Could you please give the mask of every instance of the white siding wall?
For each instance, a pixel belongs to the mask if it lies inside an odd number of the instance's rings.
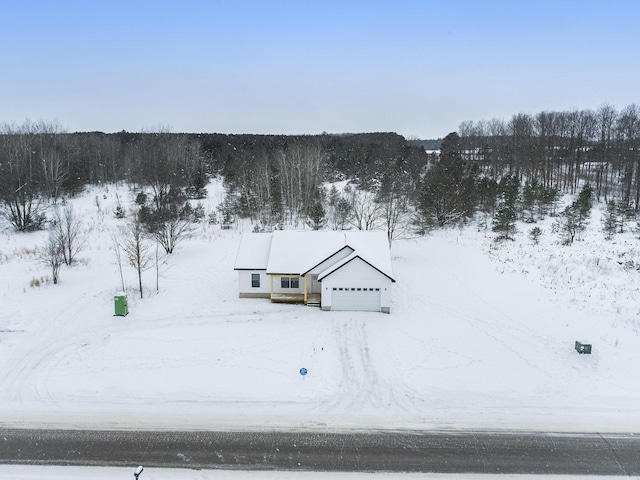
[[[392,283],[390,279],[373,268],[358,257],[328,276],[322,279],[322,310],[331,310],[331,297],[333,288],[380,288],[381,307],[383,311],[389,312],[391,301],[391,287]]]
[[[261,297],[270,297],[270,292],[269,279],[264,270],[238,270],[239,294],[240,297],[250,297],[254,296]],[[252,287],[252,274],[260,274],[260,287]]]

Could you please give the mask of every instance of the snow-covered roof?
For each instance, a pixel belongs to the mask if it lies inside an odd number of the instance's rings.
[[[302,275],[347,246],[355,251],[351,255],[356,255],[393,280],[390,253],[386,232],[360,231],[275,231],[270,234],[247,234],[243,235],[236,260],[235,269],[266,269],[268,274],[283,274]],[[270,237],[268,242],[264,237]],[[338,263],[344,266],[344,261]]]
[[[350,233],[348,238],[349,244],[354,250],[354,254],[368,263],[395,282],[392,272],[391,256],[387,233],[385,232],[356,231]],[[349,262],[345,261],[340,266]],[[339,267],[332,269],[336,271]]]
[[[234,270],[266,270],[272,241],[272,233],[249,233],[242,236],[236,258]]]
[[[267,274],[302,274],[332,255],[346,245],[346,232],[340,231],[274,231],[267,269]]]

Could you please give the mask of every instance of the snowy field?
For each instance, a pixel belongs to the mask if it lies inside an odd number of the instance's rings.
[[[207,470],[201,471],[174,469],[161,469],[145,468],[139,478],[141,480],[392,480],[398,478],[405,480],[493,480],[497,478],[501,480],[543,480],[547,479],[560,480],[605,480],[619,477],[588,476],[540,475],[496,475],[419,474],[364,473],[296,472],[272,472],[268,471],[250,472],[215,470]],[[134,468],[72,467],[7,466],[3,464],[0,468],[0,480],[40,480],[44,478],[48,480],[64,480],[78,478],[102,480],[131,479]]]
[[[640,384],[637,369],[640,362],[639,241],[629,232],[606,242],[600,232],[600,212],[596,206],[587,239],[566,248],[551,232],[551,218],[539,224],[545,233],[537,246],[526,235],[531,225],[521,225],[517,241],[495,246],[492,232],[473,227],[438,231],[424,238],[394,241],[392,252],[395,279],[391,314],[332,312],[296,305],[272,304],[263,299],[239,299],[234,262],[242,228],[222,231],[218,225],[201,224],[195,237],[179,245],[174,254],[163,260],[157,293],[155,269],[144,272],[145,298],[140,300],[134,269],[125,266],[130,315],[115,318],[113,296],[122,289],[110,233],[126,221],[114,218],[117,191],[122,202],[132,202],[133,192],[113,187],[97,189],[69,202],[82,217],[86,246],[76,267],[63,268],[58,286],[46,281],[50,274],[36,259],[47,233],[17,234],[7,230],[0,235],[0,426],[135,429],[492,429],[519,429],[592,432],[640,432]],[[254,478],[252,473],[200,473],[184,478]],[[578,355],[574,349],[575,340],[593,344],[593,355]],[[29,469],[15,468],[10,478],[35,478]],[[215,192],[206,207],[209,211],[221,197]],[[369,476],[340,474],[342,478],[361,479]],[[306,378],[299,374],[300,367],[309,369]]]

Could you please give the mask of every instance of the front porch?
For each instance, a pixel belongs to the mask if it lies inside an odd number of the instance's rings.
[[[271,293],[270,297],[272,302],[277,303],[302,303],[309,306],[320,306],[321,302],[321,293],[310,293],[306,295],[303,293]]]
[[[307,276],[292,275],[269,275],[270,279],[270,298],[272,302],[281,303],[302,303],[309,306],[321,306],[321,294],[308,292],[311,288],[308,282]],[[274,282],[280,281],[283,289],[294,288],[299,290],[293,292],[283,291],[275,291]],[[302,282],[302,292],[299,288]]]

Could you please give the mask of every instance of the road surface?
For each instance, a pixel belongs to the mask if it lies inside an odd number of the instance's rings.
[[[557,433],[455,431],[439,432],[399,431],[383,431],[340,433],[318,432],[222,432],[43,430],[0,428],[0,463],[11,464],[124,466],[172,467],[206,469],[337,471],[431,472],[448,473],[577,474],[640,476],[640,435],[561,434]]]

